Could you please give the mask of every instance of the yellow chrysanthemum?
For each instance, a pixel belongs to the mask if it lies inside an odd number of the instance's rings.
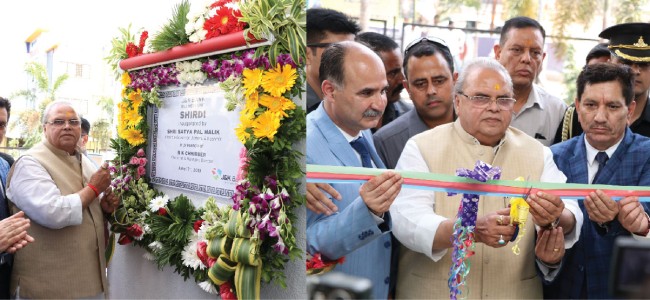
[[[139,124],[142,120],[144,116],[140,115],[136,109],[134,109],[126,112],[124,116],[125,123],[129,126],[135,126]]]
[[[242,74],[243,78],[242,82],[245,90],[245,95],[247,96],[255,93],[261,84],[263,71],[260,69],[244,69]]]
[[[253,117],[250,117],[243,114],[241,114],[240,117],[240,124],[235,130],[235,134],[242,144],[245,144],[246,140],[250,137],[250,133],[246,131],[246,130],[252,126],[252,121]]]
[[[290,100],[282,96],[278,97],[271,96],[264,94],[260,96],[259,103],[260,104],[268,108],[268,110],[274,113],[278,114],[283,117],[287,117],[288,116],[286,112],[287,110],[291,110],[295,108],[295,104]]]
[[[117,103],[118,109],[118,127],[125,127],[128,121],[126,117],[128,110],[128,103],[124,101]]]
[[[248,97],[247,98],[245,107],[241,113],[245,115],[252,119],[254,116],[255,111],[259,108],[259,95],[256,91]]]
[[[136,129],[128,129],[123,131],[123,137],[129,144],[133,146],[137,146],[144,143],[146,141],[141,131],[140,131]]]
[[[135,109],[140,108],[138,107],[142,104],[143,100],[140,89],[137,89],[139,90],[129,93],[128,98],[130,101],[131,99],[132,107]]]
[[[131,84],[131,82],[132,82],[129,74],[127,73],[129,72],[125,72],[122,74],[121,81],[122,85],[125,87]]]
[[[271,141],[273,141],[278,129],[280,126],[280,120],[278,115],[269,111],[266,111],[253,121],[252,128],[253,126],[253,133],[257,139],[267,138]]]
[[[277,68],[268,71],[263,74],[261,84],[264,89],[265,90],[272,95],[278,97],[284,93],[292,88],[295,83],[297,76],[296,70],[289,65],[280,66],[278,63]]]

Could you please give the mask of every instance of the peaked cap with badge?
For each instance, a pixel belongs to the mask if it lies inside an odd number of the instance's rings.
[[[612,26],[607,28],[600,33],[599,37],[606,39],[609,39],[609,48],[613,54],[622,59],[639,63],[650,62],[650,34],[650,23],[625,23]]]

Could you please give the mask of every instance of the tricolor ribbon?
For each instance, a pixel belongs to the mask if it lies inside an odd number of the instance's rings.
[[[612,185],[590,184],[551,183],[541,182],[527,182],[511,180],[489,180],[485,182],[480,182],[472,179],[449,175],[421,172],[390,170],[400,173],[404,180],[403,187],[408,188],[463,194],[473,194],[508,197],[519,197],[528,193],[534,193],[539,190],[567,199],[582,199],[591,192],[599,189],[612,198],[616,200],[629,196],[637,196],[641,202],[650,202],[650,187],[640,186],[618,186]],[[316,183],[363,183],[389,170],[357,167],[327,166],[307,164],[307,182]]]

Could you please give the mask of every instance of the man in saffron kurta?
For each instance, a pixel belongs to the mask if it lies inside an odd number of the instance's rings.
[[[112,213],[119,202],[109,189],[110,175],[105,164],[97,171],[91,162],[81,154],[77,145],[81,133],[79,116],[68,102],[53,102],[46,108],[43,118],[43,128],[45,139],[31,149],[14,164],[7,179],[7,192],[12,212],[22,211],[33,221],[27,233],[35,238],[34,245],[15,253],[11,282],[11,291],[13,296],[21,298],[103,298],[107,290],[104,229],[104,213]]]
[[[521,176],[531,181],[564,181],[564,176],[554,164],[550,150],[520,130],[509,127],[514,103],[511,80],[505,68],[491,58],[479,58],[467,63],[456,84],[454,91],[457,121],[441,125],[415,136],[408,141],[395,169],[448,174],[454,174],[457,168],[472,169],[477,160],[500,167],[503,179],[512,179]],[[470,258],[471,270],[462,296],[472,298],[522,299],[542,297],[542,284],[537,275],[533,224],[551,228],[553,237],[566,233],[567,245],[560,243],[550,245],[559,253],[578,239],[574,227],[581,225],[582,216],[575,201],[563,201],[556,196],[539,191],[529,196],[530,212],[525,235],[519,243],[520,255],[513,254],[505,241],[512,240],[515,226],[509,226],[510,219],[507,198],[481,196],[478,208],[475,235],[476,244],[475,255]],[[394,224],[393,231],[403,246],[400,250],[396,298],[449,298],[448,279],[451,262],[450,253],[452,230],[461,196],[448,197],[445,193],[403,189],[390,209]],[[549,272],[541,266],[542,271],[546,276]]]

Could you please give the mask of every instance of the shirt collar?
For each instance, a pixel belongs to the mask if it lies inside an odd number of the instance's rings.
[[[527,101],[521,111],[534,106],[536,104],[540,109],[544,110],[544,106],[542,101],[540,101],[541,96],[540,98],[539,92],[537,87],[533,82],[533,85],[530,93],[529,94]]]
[[[593,166],[595,162],[595,159],[596,155],[602,150],[598,150],[591,146],[587,140],[586,135],[582,138],[584,138],[586,149],[587,163],[588,161],[589,166]],[[604,151],[608,156],[610,159],[622,141],[624,137],[624,135],[618,142]]]
[[[362,136],[362,132],[361,131],[355,136],[350,135],[343,130],[341,128],[334,124],[339,131],[340,131],[347,141],[349,143],[355,140],[356,140]]]

